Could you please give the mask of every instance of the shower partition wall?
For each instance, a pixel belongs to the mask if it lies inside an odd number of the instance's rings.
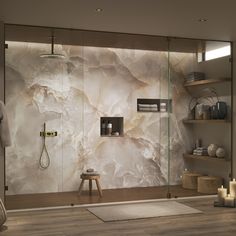
[[[197,40],[174,39],[164,37],[59,29],[54,29],[56,52],[65,55],[65,60],[40,58],[40,54],[50,51],[50,43],[51,29],[45,28],[6,25],[6,39],[8,46],[6,53],[6,104],[9,115],[13,144],[6,152],[6,177],[8,188],[6,193],[7,207],[11,209],[25,207],[52,206],[87,203],[134,200],[199,195],[196,190],[186,190],[181,187],[181,179],[184,168],[204,174],[215,174],[204,167],[206,163],[185,159],[186,154],[193,150],[195,140],[201,138],[205,146],[213,142],[219,142],[226,136],[213,140],[204,136],[204,129],[198,134],[199,127],[184,124],[189,112],[189,103],[193,95],[184,84],[186,76],[193,71],[204,71],[208,77],[208,67],[197,61],[197,54],[204,51],[199,49],[199,45],[204,45],[205,41]],[[90,198],[86,192],[79,197],[76,192],[80,183],[80,174],[91,167],[100,173],[104,195],[102,199],[95,194]],[[49,132],[57,132],[58,136],[45,138],[51,162],[49,168],[42,170],[38,164],[43,141],[40,135],[45,121]],[[227,163],[219,174],[226,179],[231,167]],[[222,144],[226,149],[230,151],[230,135]],[[110,136],[106,129],[109,122],[113,124]],[[227,70],[223,61],[222,70]],[[227,103],[230,108],[229,94]],[[102,123],[106,130],[102,131]],[[230,133],[230,124],[227,129]],[[31,203],[23,205],[26,201]]]

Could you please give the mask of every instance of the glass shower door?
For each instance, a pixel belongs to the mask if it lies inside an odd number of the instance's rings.
[[[8,209],[27,208],[31,207],[35,204],[39,207],[44,205],[39,194],[56,193],[63,191],[62,174],[63,164],[62,159],[63,155],[62,148],[62,127],[63,101],[65,98],[64,87],[66,75],[66,65],[62,60],[43,58],[40,57],[41,54],[49,52],[51,47],[50,43],[43,43],[29,42],[28,36],[22,33],[22,41],[7,41],[8,46],[5,57],[6,73],[6,103],[12,140],[12,146],[6,149],[6,183],[8,187],[8,191],[6,191],[6,202]],[[60,45],[55,45],[55,50],[61,51],[62,49]],[[45,30],[45,34],[50,35],[50,30]],[[43,165],[40,167],[40,157]],[[6,39],[8,38],[8,34],[6,34]],[[24,203],[28,202],[24,207]]]
[[[183,178],[190,178],[191,174],[198,176],[208,176],[213,179],[217,178],[227,183],[231,172],[230,161],[225,161],[209,156],[207,149],[210,144],[214,144],[224,149],[227,154],[223,158],[231,160],[231,126],[230,122],[226,122],[231,116],[231,82],[230,84],[231,72],[230,56],[229,54],[214,58],[208,58],[208,57],[225,48],[229,52],[230,43],[224,42],[183,39],[171,39],[169,46],[169,69],[170,91],[172,98],[172,113],[169,114],[169,126],[170,130],[169,143],[169,185],[171,196],[182,197],[193,196],[211,193],[198,190],[197,177],[195,177],[195,185],[191,186],[182,186]],[[213,106],[217,106],[217,101],[227,108],[227,114],[223,117],[214,118],[210,112]],[[196,114],[196,107],[198,104],[205,109],[198,117],[198,111]],[[215,187],[215,194],[217,191],[217,187]]]

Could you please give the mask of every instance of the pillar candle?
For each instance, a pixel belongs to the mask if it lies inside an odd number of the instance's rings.
[[[225,197],[224,202],[224,206],[233,207],[235,206],[235,201],[234,197],[232,197],[229,193],[227,197]]]
[[[227,198],[227,189],[223,187],[223,184],[220,189],[219,187],[218,190],[218,202],[223,205],[224,204],[224,200],[226,196]]]
[[[230,189],[230,195],[235,198],[236,198],[236,182],[234,178],[233,181],[230,181],[230,187],[229,185]]]

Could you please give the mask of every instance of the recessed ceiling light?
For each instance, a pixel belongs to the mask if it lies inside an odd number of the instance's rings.
[[[208,20],[205,18],[201,18],[197,21],[202,22],[206,22]]]
[[[102,12],[104,10],[101,8],[96,8],[96,12]]]

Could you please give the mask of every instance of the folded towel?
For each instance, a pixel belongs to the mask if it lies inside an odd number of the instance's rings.
[[[6,147],[11,145],[11,141],[9,127],[7,115],[5,108],[5,107],[2,101],[0,101],[0,132],[0,139],[2,147]]]
[[[159,106],[156,104],[138,104],[138,107],[141,108],[141,107],[144,108],[156,108]]]
[[[149,108],[145,107],[141,107],[140,106],[139,111],[158,111],[157,107],[155,108],[151,108],[153,107]]]

